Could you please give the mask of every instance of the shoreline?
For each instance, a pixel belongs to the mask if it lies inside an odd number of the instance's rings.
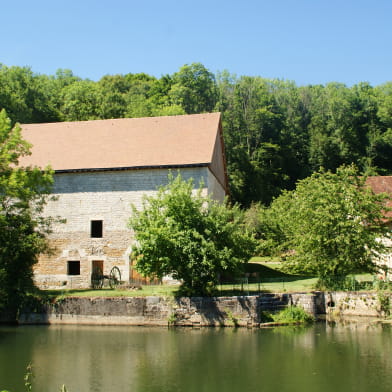
[[[258,328],[263,324],[263,312],[277,312],[292,305],[303,308],[306,312],[316,319],[342,320],[371,318],[375,322],[384,322],[390,311],[391,294],[367,292],[315,292],[311,293],[266,293],[255,296],[213,297],[182,297],[178,298],[168,297],[67,297],[59,299],[53,303],[43,304],[34,308],[25,308],[19,315],[17,325],[40,324],[116,325],[157,326],[218,327],[237,327]],[[13,321],[1,319],[0,322]]]

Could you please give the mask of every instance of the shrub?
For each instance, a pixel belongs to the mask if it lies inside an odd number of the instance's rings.
[[[276,314],[272,315],[273,318],[275,322],[290,323],[299,323],[297,322],[305,323],[309,323],[314,321],[314,317],[308,314],[303,308],[295,306],[290,306]]]

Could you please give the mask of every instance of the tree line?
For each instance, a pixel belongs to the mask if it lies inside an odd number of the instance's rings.
[[[256,201],[268,206],[284,189],[293,190],[298,180],[305,178],[322,167],[333,172],[342,165],[354,163],[362,174],[392,175],[392,81],[375,87],[365,82],[349,87],[340,83],[300,86],[291,81],[264,78],[257,76],[235,76],[226,71],[214,74],[199,63],[182,66],[176,73],[158,78],[144,73],[119,75],[106,75],[96,82],[78,77],[69,70],[58,70],[54,76],[34,73],[29,67],[8,67],[0,64],[0,109],[5,109],[12,122],[30,123],[187,114],[221,111],[226,149],[231,198],[246,208]]]

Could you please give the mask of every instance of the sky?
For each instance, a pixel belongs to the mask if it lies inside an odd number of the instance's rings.
[[[15,1],[1,1],[0,46],[0,63],[9,66],[29,66],[35,73],[53,75],[59,69],[69,69],[79,77],[97,80],[107,74],[145,73],[158,77],[176,72],[185,64],[200,62],[213,73],[225,70],[238,76],[257,76],[295,81],[298,85],[319,84],[338,82],[351,86],[362,81],[375,86],[392,80],[392,0],[275,0],[137,0],[20,0]]]

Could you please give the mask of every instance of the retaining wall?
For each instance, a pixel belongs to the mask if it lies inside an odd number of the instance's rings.
[[[392,303],[392,297],[390,293],[380,292],[331,292],[329,293],[323,293],[326,313],[335,316],[345,317],[346,316],[386,317],[390,312],[390,306]]]
[[[52,324],[148,325],[165,325],[172,324],[182,326],[244,326],[251,327],[259,325],[262,321],[263,311],[278,311],[290,305],[300,306],[311,315],[316,316],[324,314],[330,314],[343,317],[350,316],[383,317],[388,313],[391,297],[375,293],[321,292],[312,293],[296,293],[264,294],[257,296],[220,297],[212,298],[205,297],[181,298],[155,297],[93,297],[68,297],[51,304],[43,305],[41,309],[34,311],[27,309],[20,314],[19,324],[33,324],[37,323]]]
[[[291,304],[301,306],[311,314],[316,315],[316,294],[267,294],[255,296],[221,297],[216,298],[200,297],[167,298],[163,297],[96,297],[92,298],[84,297],[69,297],[47,305],[36,311],[28,309],[21,313],[19,320],[20,324],[46,323],[51,324],[94,324],[107,325],[111,324],[120,325],[167,325],[171,323],[184,326],[228,326],[232,325],[245,326],[257,326],[261,321],[263,311],[277,311]]]

